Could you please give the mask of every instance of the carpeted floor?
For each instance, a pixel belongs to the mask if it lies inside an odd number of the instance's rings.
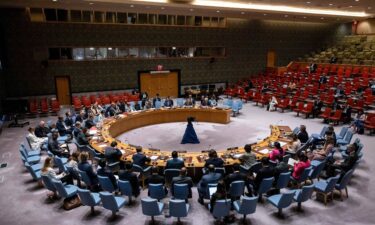
[[[134,205],[125,207],[121,209],[116,220],[110,220],[111,212],[97,206],[95,215],[91,215],[89,207],[82,206],[70,211],[62,210],[62,200],[52,201],[47,200],[47,193],[45,189],[38,187],[37,183],[32,181],[30,176],[22,165],[18,150],[19,143],[25,141],[26,128],[5,128],[0,138],[0,162],[7,162],[9,166],[0,169],[0,224],[57,224],[61,225],[68,224],[125,224],[138,225],[149,224],[150,218],[143,215],[140,204],[140,198],[146,196],[146,191],[142,192]],[[373,177],[375,170],[375,153],[372,149],[375,143],[375,138],[367,135],[360,135],[361,140],[364,144],[364,159],[359,167],[355,172],[349,187],[349,198],[341,202],[337,197],[325,207],[322,202],[315,200],[315,193],[311,200],[303,204],[303,212],[296,211],[296,203],[284,210],[284,218],[280,219],[276,215],[277,209],[267,203],[261,203],[257,205],[256,213],[248,216],[247,222],[254,225],[291,224],[299,225],[304,224],[324,225],[361,224],[375,224],[375,181]],[[225,148],[234,145],[247,143],[246,137],[252,140],[254,133],[259,134],[268,130],[268,124],[285,124],[293,128],[301,124],[306,124],[309,133],[318,133],[323,125],[320,119],[309,119],[297,118],[294,113],[288,113],[266,112],[264,108],[255,106],[251,103],[246,103],[239,116],[233,119],[234,123],[230,124],[233,128],[224,136],[219,136],[213,143],[221,142],[216,146]],[[188,217],[182,219],[184,224],[214,224],[214,220],[206,208],[197,203],[197,190],[193,188],[193,199],[189,200],[191,207]],[[162,148],[163,136],[168,129],[163,129],[159,132],[155,133],[152,126],[149,131],[142,131],[145,145],[151,144]],[[157,217],[158,224],[176,224],[176,219],[168,217],[168,207],[162,216]],[[168,132],[168,137],[172,136],[177,140],[181,139],[181,134],[177,132]],[[216,125],[202,123],[202,127],[207,131]],[[29,120],[33,126],[41,119],[37,118]],[[241,215],[236,215],[237,219],[235,224],[240,224]],[[57,119],[54,117],[44,118],[44,120]],[[200,135],[201,141],[206,141],[204,136]],[[169,198],[165,198],[162,202],[168,202]],[[152,134],[152,138],[148,138],[148,134]],[[336,127],[337,132],[342,127]]]

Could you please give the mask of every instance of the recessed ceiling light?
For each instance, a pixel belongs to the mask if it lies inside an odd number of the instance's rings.
[[[53,2],[57,2],[57,0],[52,0]]]
[[[309,2],[305,2],[308,4],[312,3],[308,1]]]
[[[288,17],[288,15],[285,15],[285,17]]]
[[[166,8],[162,7],[160,8],[163,10]]]
[[[242,15],[246,13],[245,12],[241,12]]]
[[[130,5],[131,8],[135,7],[133,6],[135,5]]]
[[[194,9],[190,9],[190,11],[194,11]]]
[[[108,50],[112,50],[112,47],[108,47]]]
[[[359,0],[354,0],[357,2],[359,2]]]
[[[324,20],[324,17],[319,18],[323,20]]]
[[[304,16],[303,18],[306,19],[308,17]]]
[[[218,10],[215,12],[220,13],[220,11]]]
[[[334,4],[330,3],[329,6],[332,6]]]
[[[89,5],[93,5],[95,3],[91,2],[90,1]]]
[[[267,14],[262,14],[265,16],[267,16]]]
[[[350,5],[349,8],[350,8],[354,7]]]

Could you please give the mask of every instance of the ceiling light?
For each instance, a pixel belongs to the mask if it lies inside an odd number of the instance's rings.
[[[131,8],[135,7],[133,6],[135,5],[130,5]]]
[[[359,2],[359,0],[354,0],[357,2]]]
[[[243,9],[256,10],[267,11],[280,12],[301,13],[308,14],[329,15],[333,15],[351,17],[368,17],[369,15],[364,12],[349,12],[341,10],[327,10],[314,8],[296,7],[281,5],[275,5],[257,4],[249,3],[233,2],[221,0],[196,0],[192,2],[192,5],[219,8],[217,7],[226,8],[232,8]],[[153,1],[155,0],[146,0],[149,1]],[[157,0],[156,1],[161,1]]]
[[[265,16],[267,16],[267,14],[262,14]]]
[[[160,8],[163,10],[166,8],[162,7]]]
[[[53,2],[57,2],[57,0],[52,0]]]
[[[330,2],[329,6],[333,6],[332,2],[331,4]]]
[[[108,50],[112,50],[112,47],[108,47]]]
[[[95,49],[92,47],[90,47],[89,50],[93,51]]]
[[[350,8],[354,7],[350,5],[349,8]]]
[[[323,20],[324,20],[324,17],[319,18]]]
[[[241,12],[242,15],[246,13],[245,12]]]
[[[288,15],[283,16],[286,17],[288,17]]]
[[[309,2],[305,2],[308,4],[312,3],[308,1]]]
[[[215,12],[220,13],[220,11],[218,10]]]
[[[304,16],[303,18],[306,19],[308,17]]]
[[[190,11],[194,11],[194,9],[190,9]]]

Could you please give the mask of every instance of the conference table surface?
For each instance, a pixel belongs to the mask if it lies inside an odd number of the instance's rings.
[[[207,108],[162,108],[123,114],[113,117],[104,119],[101,129],[95,131],[95,127],[90,133],[94,135],[90,142],[91,146],[97,151],[103,153],[105,149],[113,141],[117,141],[118,147],[123,153],[121,159],[125,161],[132,161],[132,156],[136,151],[136,146],[142,146],[142,142],[138,144],[134,143],[133,144],[123,143],[115,138],[123,133],[137,128],[154,124],[173,122],[183,122],[190,116],[195,117],[197,121],[204,122],[208,122],[226,124],[230,122],[231,109]],[[259,142],[251,144],[253,152],[256,154],[257,158],[267,157],[272,149],[272,143],[276,141],[280,142],[281,146],[285,148],[289,145],[291,141],[288,137],[291,132],[290,126],[282,126],[270,125],[270,135]],[[199,152],[195,152],[179,151],[179,157],[184,159],[186,168],[200,168],[204,167],[205,161],[208,157],[208,150],[203,149]],[[171,158],[171,153],[173,149],[168,150],[148,148],[142,147],[143,153],[151,159],[151,164],[161,167],[165,166],[167,160]],[[225,166],[229,166],[235,163],[239,163],[239,159],[245,151],[242,145],[238,147],[232,147],[227,149],[217,150],[218,156],[224,160]]]

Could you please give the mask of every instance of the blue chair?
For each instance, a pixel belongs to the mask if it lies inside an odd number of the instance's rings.
[[[290,176],[291,179],[297,183],[297,187],[300,188],[304,182],[308,179],[310,174],[312,170],[312,166],[309,167],[304,169],[304,170],[301,175],[299,179],[296,179],[292,176]]]
[[[183,107],[184,105],[184,99],[180,98],[177,98],[176,102],[178,107]]]
[[[40,162],[41,158],[40,156],[27,156],[26,152],[25,154],[24,151],[20,149],[19,152],[20,150],[21,157],[23,157],[23,160],[27,162],[31,165],[31,164],[35,164]]]
[[[223,200],[218,200],[216,201],[214,206],[213,207],[212,213],[215,218],[219,220],[219,221],[226,216],[228,216],[231,208],[231,201],[227,199]],[[211,204],[208,205],[209,210],[211,210]]]
[[[162,105],[161,101],[155,101],[155,106],[153,106],[157,109],[159,109],[163,106]]]
[[[149,197],[154,198],[152,199],[157,199],[158,201],[164,198],[166,194],[165,191],[163,184],[149,184]]]
[[[281,216],[282,216],[282,210],[283,208],[287,208],[292,203],[294,195],[295,195],[295,191],[293,190],[294,191],[289,191],[285,193],[281,194],[274,195],[268,198],[267,197],[267,201],[277,208],[278,208],[278,215]]]
[[[246,174],[250,172],[249,171],[250,168],[246,166],[242,165],[240,165],[240,173]]]
[[[103,156],[102,154],[95,151],[95,149],[91,148],[93,147],[87,146],[87,149],[89,153],[91,158],[97,161],[102,160],[100,159],[104,158],[104,154]]]
[[[231,99],[225,99],[224,101],[224,105],[229,107],[230,108],[231,108],[233,104],[233,100]]]
[[[362,143],[359,143],[357,144],[358,146],[357,154],[358,158],[362,158],[360,156],[364,154],[361,152],[364,146]],[[343,152],[340,152],[342,156],[342,158],[346,159],[348,156],[347,152],[345,151],[341,151]]]
[[[241,199],[234,202],[233,201],[233,206],[237,213],[242,214],[243,216],[243,220],[245,221],[247,215],[255,213],[258,199],[258,197],[250,197],[242,196]]]
[[[254,163],[250,168],[249,171],[253,173],[258,173],[261,168],[262,168],[262,164],[259,162]]]
[[[173,196],[175,199],[186,200],[188,199],[189,195],[189,189],[188,184],[174,184],[173,189]]]
[[[302,187],[302,189],[299,189],[295,191],[295,194],[293,198],[298,204],[298,210],[301,210],[302,204],[302,202],[304,202],[311,198],[314,189],[314,185],[312,183],[311,185]]]
[[[239,112],[239,105],[237,101],[235,101],[234,103],[233,101],[231,108],[232,108],[233,116],[235,117]]]
[[[45,175],[41,175],[42,182],[45,188],[50,191],[53,192],[53,197],[57,196],[57,190],[55,186],[49,176]]]
[[[291,172],[286,172],[284,173],[280,173],[280,174],[277,181],[276,186],[277,190],[278,189],[286,188],[289,183],[290,179]]]
[[[319,134],[315,133],[314,132],[311,136],[315,139],[319,140],[324,139],[325,134],[328,128],[327,126],[324,126]]]
[[[292,132],[294,134],[298,134],[300,130],[300,128],[298,126],[294,128]]]
[[[168,186],[171,182],[173,178],[174,177],[178,177],[180,173],[180,169],[165,169],[164,172],[165,181]]]
[[[92,183],[90,179],[85,171],[78,170],[79,172],[79,174],[82,180],[85,184],[88,189],[90,189],[93,184]]]
[[[233,201],[243,195],[244,191],[245,183],[244,181],[234,181],[230,184],[229,193],[232,200]]]
[[[77,193],[79,197],[82,204],[86,206],[90,206],[91,208],[91,212],[94,213],[94,207],[100,204],[101,200],[98,193],[91,193],[89,190],[77,188]]]
[[[153,223],[155,222],[154,217],[160,215],[162,215],[163,207],[164,209],[164,204],[159,202],[155,199],[149,198],[143,198],[142,200],[141,198],[142,210],[143,214],[147,216],[151,216],[152,222]]]
[[[352,131],[348,130],[345,135],[343,139],[338,139],[336,143],[338,144],[336,145],[345,145],[349,144],[353,136],[353,135]]]
[[[327,196],[330,194],[333,200],[333,193],[335,186],[338,181],[339,177],[339,175],[336,175],[338,176],[328,178],[326,181],[319,181],[319,182],[315,184],[314,189],[316,191],[317,195],[321,193],[324,197],[324,204],[327,205]]]
[[[99,194],[102,202],[103,207],[108,210],[112,211],[112,217],[115,217],[117,211],[126,204],[126,200],[124,198],[120,197],[115,197],[112,193],[104,192],[100,192]]]
[[[339,151],[342,152],[347,151],[347,149],[348,145],[343,145],[339,147]],[[361,142],[359,138],[356,138],[353,143],[360,144]]]
[[[262,202],[262,196],[265,192],[266,193],[272,188],[274,180],[274,177],[270,177],[272,178],[264,178],[261,183],[258,189],[259,202]]]
[[[135,164],[133,164],[133,168],[134,172],[137,172],[141,174],[139,175],[142,185],[143,188],[145,188],[146,184],[145,186],[145,181],[147,177],[151,174],[151,168],[150,166],[144,169],[142,166]]]
[[[63,158],[58,157],[60,156],[55,156],[54,159],[54,161],[56,165],[59,169],[60,174],[62,172],[66,172],[66,173],[68,172],[66,166],[65,168],[65,164]]]
[[[344,138],[347,131],[348,131],[348,127],[342,127],[342,129],[341,129],[339,134],[337,135],[336,136],[337,141],[339,139],[343,139]]]
[[[40,163],[34,164],[30,164],[26,161],[24,157],[21,155],[21,159],[24,165],[25,165],[25,163],[29,164],[29,165],[34,171],[36,171],[41,170],[42,166],[42,164]]]
[[[340,182],[335,185],[335,189],[339,191],[340,193],[340,197],[341,201],[343,201],[342,194],[342,190],[345,189],[347,199],[348,197],[348,193],[347,186],[354,172],[353,168],[352,170],[347,171],[343,177],[342,178]]]
[[[219,173],[223,175],[221,176],[224,176],[226,172],[225,167],[215,167],[215,173]]]
[[[240,111],[243,107],[243,103],[241,99],[239,100],[238,101],[238,108]]]
[[[211,187],[217,187],[217,183],[208,183],[206,189],[205,195],[202,197],[205,199],[211,199],[211,198],[209,190]]]
[[[189,209],[189,204],[184,201],[185,200],[171,199],[169,202],[169,215],[172,217],[177,217],[178,221],[178,223],[181,223],[180,218],[183,217],[187,217]]]
[[[34,170],[26,161],[24,164],[27,170],[28,170],[34,181],[39,181],[41,178],[41,174],[40,170]],[[37,163],[36,165],[38,165]]]
[[[129,181],[118,180],[118,187],[122,195],[123,195],[127,196],[129,200],[129,204],[133,203],[132,202],[132,197],[133,193],[132,191],[132,187]]]
[[[326,162],[327,161],[323,161],[313,160],[311,163],[313,167],[313,169],[311,171],[309,175],[309,178],[312,182],[314,179],[318,179],[319,182],[319,177],[321,173],[325,166]]]
[[[40,150],[28,150],[24,144],[25,143],[21,143],[20,146],[20,147],[26,154],[26,155],[30,157],[31,156],[37,156],[41,154],[40,151]],[[31,149],[31,147],[29,148]]]
[[[98,175],[98,177],[99,183],[101,187],[103,190],[111,193],[115,191],[115,189],[110,179],[107,177],[102,176]]]
[[[56,188],[57,191],[60,196],[64,198],[68,198],[73,196],[77,194],[77,187],[73,185],[65,185],[59,180],[53,179],[52,182]]]

